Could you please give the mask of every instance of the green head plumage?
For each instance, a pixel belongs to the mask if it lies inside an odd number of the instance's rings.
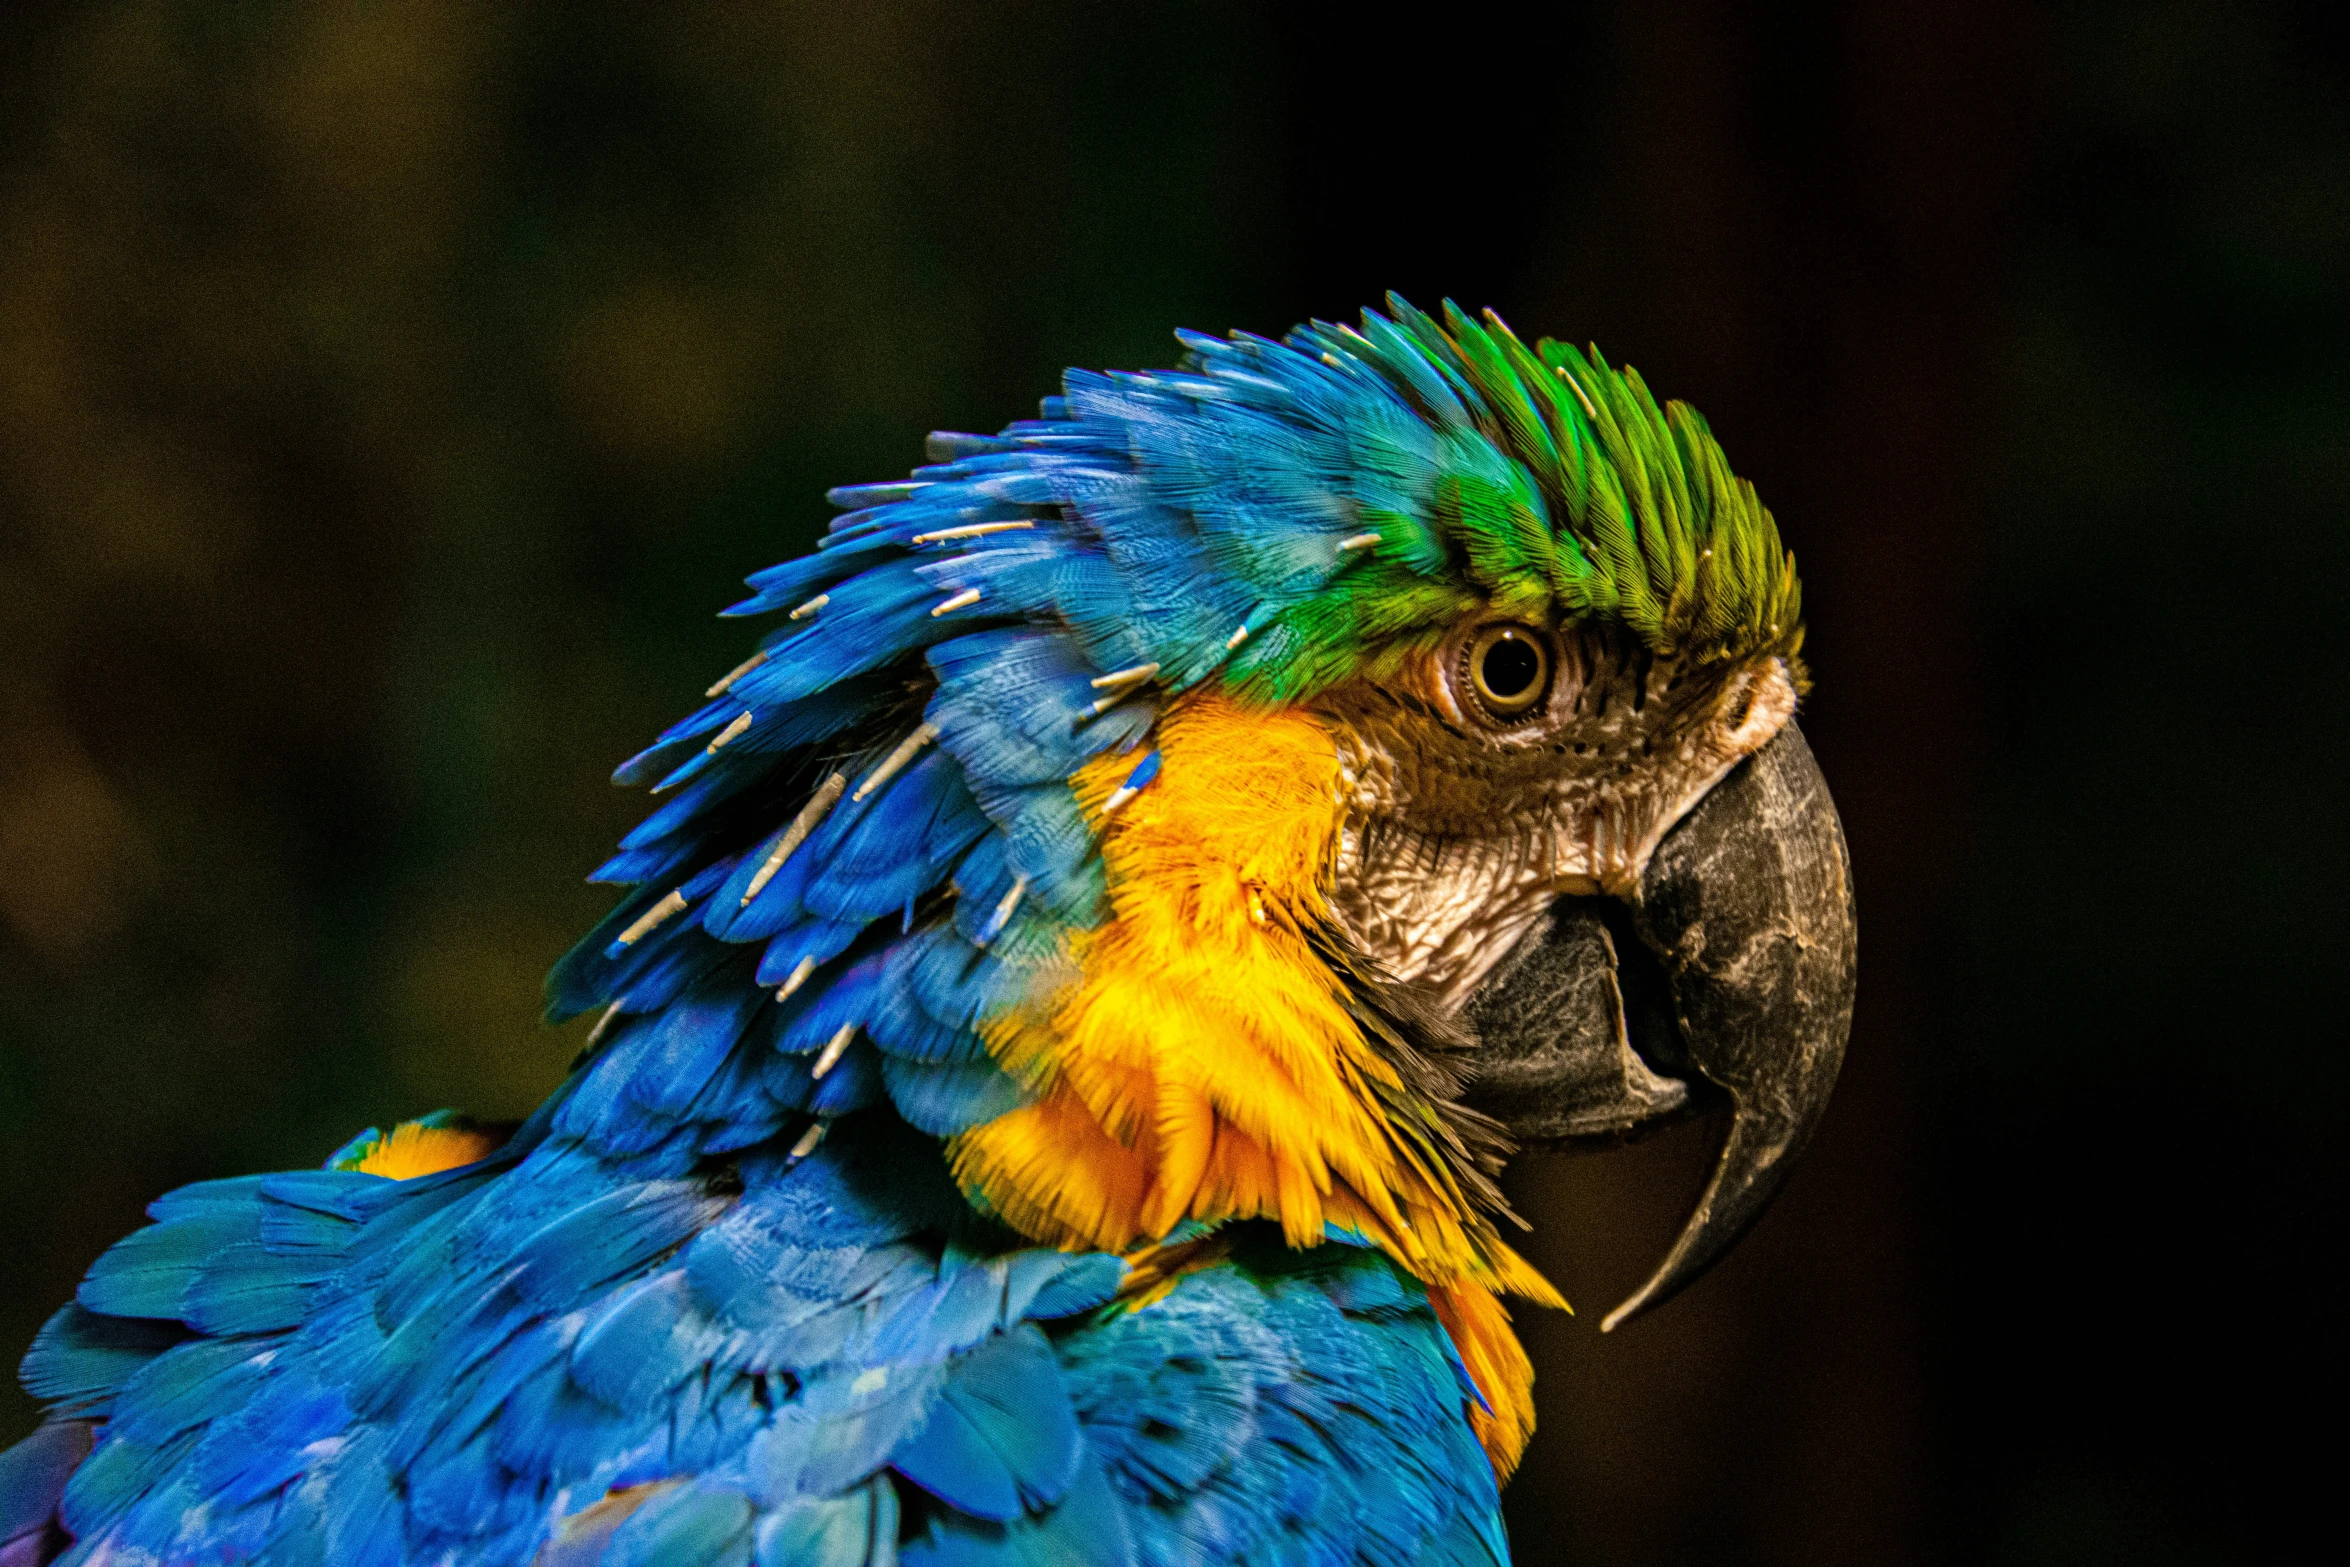
[[[1228,343],[1189,337],[1192,371],[1213,377],[1259,376],[1291,390],[1300,429],[1347,446],[1351,462],[1313,464],[1352,494],[1356,538],[1379,534],[1360,560],[1269,616],[1268,633],[1226,665],[1226,677],[1258,695],[1291,700],[1410,652],[1482,598],[1504,616],[1621,624],[1657,655],[1725,662],[1773,652],[1793,662],[1803,640],[1796,564],[1750,483],[1737,477],[1700,414],[1682,402],[1659,404],[1635,369],[1611,367],[1600,354],[1546,338],[1529,350],[1495,314],[1477,322],[1447,301],[1441,321],[1390,295],[1390,317],[1367,312],[1361,329],[1315,322],[1278,345],[1241,336]]]
[[[911,483],[846,487],[833,497],[848,508],[818,553],[759,574],[740,614],[789,607],[819,589],[856,580],[877,596],[897,577],[858,575],[894,562],[957,600],[947,621],[918,615],[856,655],[918,647],[973,621],[1048,622],[1065,630],[1096,669],[1151,669],[1160,688],[1175,693],[1212,679],[1250,699],[1284,703],[1397,667],[1483,605],[1508,618],[1616,628],[1657,655],[1708,664],[1779,655],[1800,680],[1801,605],[1794,563],[1751,485],[1735,476],[1700,415],[1682,403],[1659,405],[1637,373],[1550,339],[1529,350],[1495,315],[1476,322],[1447,302],[1440,321],[1391,296],[1387,315],[1366,310],[1358,327],[1313,321],[1284,340],[1178,333],[1189,354],[1177,370],[1069,373],[1040,416],[992,436],[941,434]]]

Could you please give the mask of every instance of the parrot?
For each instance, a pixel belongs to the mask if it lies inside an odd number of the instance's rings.
[[[489,1125],[447,1111],[361,1134],[317,1168],[208,1180],[164,1194],[37,1335],[21,1367],[47,1423],[0,1459],[0,1567],[253,1563],[291,1567],[1013,1567],[1017,1564],[1507,1564],[1500,1491],[1534,1431],[1533,1372],[1509,1313],[1567,1303],[1510,1240],[1522,1226],[1499,1179],[1518,1149],[1604,1149],[1694,1115],[1723,1128],[1702,1196],[1655,1273],[1604,1325],[1660,1305],[1726,1252],[1780,1188],[1827,1105],[1851,1027],[1856,949],[1850,866],[1837,812],[1793,715],[1809,688],[1796,561],[1699,414],[1589,350],[1391,295],[1352,324],[1314,320],[1282,337],[1182,333],[1176,369],[1065,373],[1059,393],[996,435],[937,432],[908,480],[835,488],[830,531],[723,612],[767,626],[748,656],[614,777],[653,802],[592,879],[624,890],[546,981],[549,1017],[597,1016],[569,1075],[525,1121]]]

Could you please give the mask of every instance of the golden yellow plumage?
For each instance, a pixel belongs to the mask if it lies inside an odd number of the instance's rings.
[[[1303,932],[1328,918],[1326,891],[1343,818],[1338,749],[1324,719],[1304,711],[1254,709],[1222,695],[1201,694],[1165,713],[1156,735],[1165,763],[1156,782],[1103,822],[1099,813],[1132,761],[1105,756],[1077,777],[1079,796],[1102,829],[1112,918],[1072,941],[1073,978],[1044,1001],[991,1025],[989,1048],[1038,1095],[1035,1104],[964,1133],[951,1146],[957,1178],[1011,1224],[1049,1243],[1127,1252],[1153,1244],[1184,1220],[1273,1219],[1293,1246],[1320,1245],[1329,1225],[1361,1234],[1427,1284],[1493,1412],[1477,1421],[1498,1466],[1508,1469],[1531,1430],[1531,1368],[1510,1332],[1496,1291],[1563,1306],[1555,1290],[1501,1242],[1492,1224],[1387,1116],[1399,1082],[1347,1008],[1343,986]]]
[[[350,1168],[395,1180],[410,1179],[474,1163],[494,1152],[504,1140],[496,1132],[468,1126],[435,1126],[417,1120],[398,1125],[368,1147]]]

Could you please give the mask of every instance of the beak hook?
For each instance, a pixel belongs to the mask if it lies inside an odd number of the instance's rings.
[[[1793,723],[1725,778],[1661,842],[1642,878],[1634,913],[1634,927],[1667,972],[1678,1031],[1693,1069],[1726,1092],[1733,1109],[1727,1137],[1697,1205],[1656,1273],[1601,1323],[1606,1332],[1677,1294],[1722,1256],[1768,1207],[1820,1121],[1842,1063],[1855,995],[1857,935],[1849,857],[1838,817],[1813,755]]]

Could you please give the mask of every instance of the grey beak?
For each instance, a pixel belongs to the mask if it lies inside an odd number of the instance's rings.
[[[1717,785],[1662,840],[1629,907],[1602,898],[1564,899],[1483,984],[1466,1011],[1480,1038],[1478,1079],[1466,1102],[1500,1120],[1522,1144],[1611,1146],[1671,1120],[1727,1102],[1729,1129],[1707,1186],[1671,1250],[1650,1279],[1602,1322],[1603,1332],[1670,1298],[1728,1251],[1775,1196],[1823,1113],[1843,1060],[1856,983],[1856,928],[1849,862],[1839,819],[1812,754],[1793,723]]]

